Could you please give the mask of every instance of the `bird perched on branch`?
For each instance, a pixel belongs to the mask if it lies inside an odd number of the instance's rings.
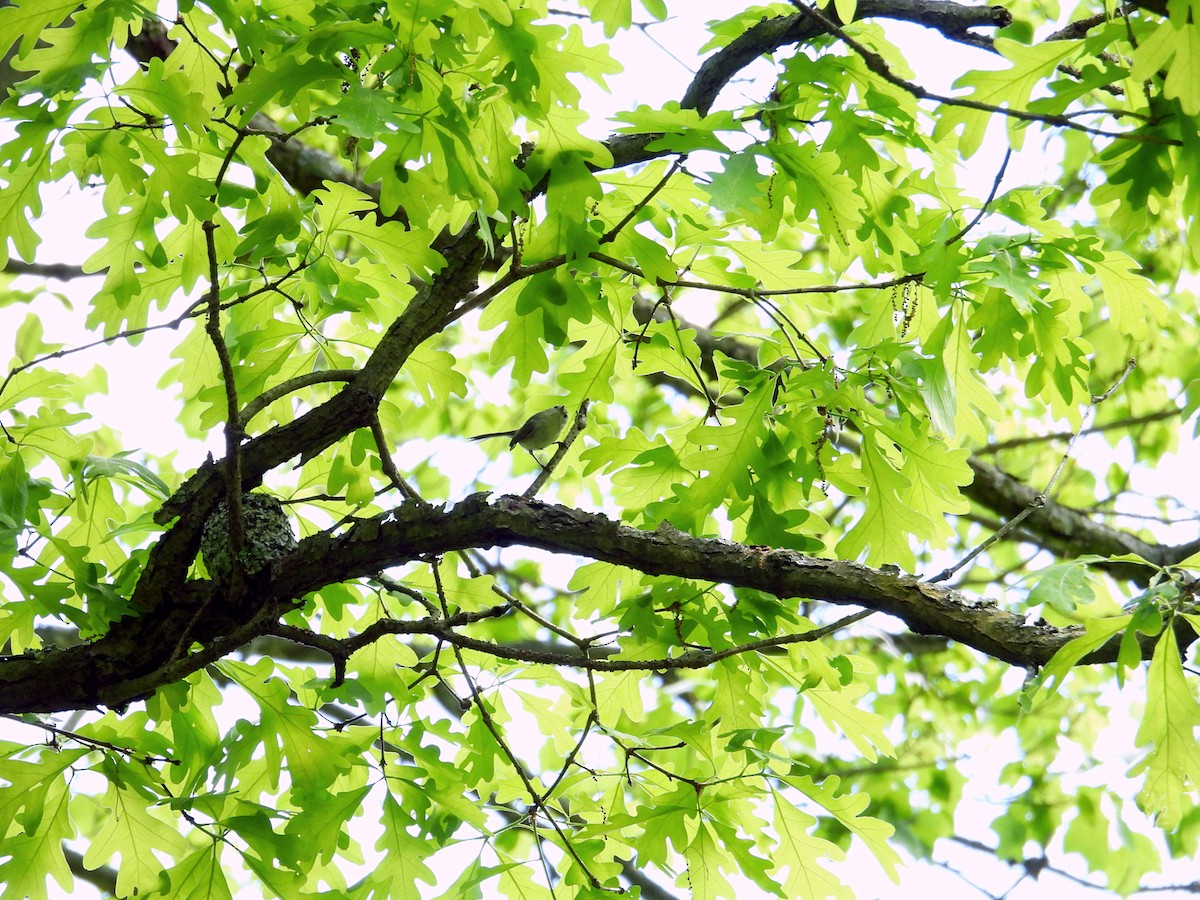
[[[516,430],[488,433],[473,436],[469,439],[476,441],[498,437],[510,437],[510,450],[519,445],[526,449],[539,465],[543,465],[533,451],[543,448],[556,441],[566,423],[568,416],[566,408],[560,404],[531,416]]]

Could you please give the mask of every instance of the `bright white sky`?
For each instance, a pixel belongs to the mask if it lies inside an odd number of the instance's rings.
[[[118,429],[126,438],[125,446],[158,455],[178,449],[177,465],[185,470],[198,464],[208,450],[221,453],[221,434],[214,434],[203,448],[185,439],[175,422],[173,396],[159,392],[146,373],[165,370],[167,353],[177,334],[148,334],[133,354],[121,347],[99,349],[53,363],[66,371],[84,371],[97,364],[107,369],[110,385],[109,396],[96,399],[89,408],[98,419]],[[655,107],[681,95],[699,62],[694,49],[704,44],[703,22],[729,14],[728,0],[671,3],[676,19],[619,37],[614,55],[628,66],[626,72],[610,78],[610,96],[581,80],[584,107],[595,114],[595,137],[609,133],[607,115],[642,103]],[[998,783],[999,768],[1016,755],[1015,743],[1005,742],[1000,746],[965,745],[961,767],[971,775],[970,796],[960,807],[957,820],[960,835],[991,844],[995,841],[987,826],[1014,790]],[[969,897],[977,893],[950,870],[919,863],[906,868],[901,886],[893,886],[867,852],[857,849],[840,869],[859,897],[906,900],[914,896]],[[37,230],[54,238],[40,249],[38,262],[83,262],[98,245],[82,234],[98,210],[96,195],[60,189],[45,195],[47,214]],[[996,57],[944,41],[931,42],[920,28],[889,22],[886,27],[893,40],[916,51],[910,56],[919,82],[934,90],[946,91],[955,77],[970,66],[1001,65]],[[996,896],[1003,894],[1017,881],[1019,871],[999,864],[987,855],[943,842],[935,857]],[[1102,743],[1114,749],[1114,760],[1101,771],[1067,774],[1067,780],[1090,784],[1123,784],[1134,728],[1123,712],[1126,701],[1113,697],[1118,707],[1110,739]],[[1175,456],[1137,485],[1156,494],[1188,487],[1192,495],[1184,501],[1200,508],[1200,485],[1192,476],[1195,467]],[[1105,894],[1044,873],[1039,881],[1027,879],[1006,895],[1014,900],[1096,898]],[[1010,164],[1004,185],[1040,180],[1052,161],[1034,138]],[[972,162],[968,176],[978,197],[986,196],[1003,152],[1002,135],[993,130],[989,144]],[[770,66],[760,61],[722,95],[727,103],[762,100],[766,93],[762,79],[769,76]],[[48,339],[72,344],[95,340],[65,317],[53,315],[54,303],[48,300],[40,308]],[[465,463],[460,481],[463,485],[488,462],[481,447],[454,442]],[[58,287],[80,310],[99,283],[97,279],[82,279]],[[1079,858],[1053,848],[1052,863],[1087,877]],[[37,743],[42,734],[0,722],[0,735]],[[0,335],[9,334],[19,321],[17,308],[0,308]],[[1109,451],[1100,444],[1082,443],[1076,456],[1082,460]],[[1164,881],[1180,883],[1195,877],[1191,867],[1180,865]],[[1162,539],[1181,542],[1194,536],[1194,526],[1182,526]],[[754,885],[746,885],[738,900],[752,900],[760,895]],[[39,283],[36,279],[18,279],[17,288],[32,289]],[[10,358],[9,342],[0,342],[0,361]],[[1013,671],[1010,688],[1018,690],[1023,673]],[[1139,818],[1131,805],[1125,810],[1128,821]],[[1137,686],[1128,686],[1127,697],[1137,698]],[[73,896],[89,896],[82,884]],[[1194,447],[1186,455],[1195,461]],[[592,41],[603,40],[597,30]]]

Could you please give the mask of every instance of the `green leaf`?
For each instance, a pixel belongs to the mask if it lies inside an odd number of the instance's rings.
[[[366,195],[346,185],[327,183],[326,187],[313,193],[320,207],[321,219],[327,230],[327,238],[344,233],[375,253],[396,273],[408,271],[417,277],[426,277],[440,269],[446,261],[440,254],[429,248],[431,234],[420,230],[407,230],[397,222],[391,221],[377,224],[372,217],[362,214],[369,213],[374,207],[374,202]]]
[[[786,878],[781,881],[786,897],[816,897],[853,898],[853,892],[823,866],[823,862],[829,860],[839,862],[844,859],[844,852],[836,845],[811,833],[817,822],[815,818],[803,811],[786,797],[776,792],[773,794],[774,828],[780,839],[772,855],[778,872],[786,871]]]
[[[127,477],[134,483],[161,499],[166,499],[172,492],[169,486],[145,465],[119,456],[113,457],[101,457],[89,456],[84,459],[79,471],[79,477],[85,481],[92,478],[103,477]]]
[[[4,173],[4,184],[0,189],[0,223],[4,223],[0,232],[0,262],[8,264],[8,245],[11,240],[19,256],[26,261],[32,261],[42,238],[30,223],[44,212],[39,192],[41,180],[48,175],[50,160],[50,146],[46,145],[40,155],[29,165],[22,165]]]
[[[1130,616],[1117,616],[1113,617],[1088,619],[1084,624],[1084,632],[1058,649],[1049,662],[1042,668],[1033,684],[1032,689],[1022,701],[1023,705],[1027,708],[1042,689],[1052,686],[1057,687],[1061,686],[1067,674],[1083,657],[1107,643],[1115,634],[1123,630],[1130,621]]]
[[[1144,341],[1148,333],[1148,323],[1152,321],[1163,324],[1167,315],[1167,308],[1164,303],[1151,289],[1150,283],[1136,272],[1134,261],[1122,253],[1105,253],[1099,260],[1083,260],[1084,267],[1096,274],[1103,289],[1103,299],[1107,306],[1114,325],[1119,331],[1136,341]]]
[[[820,716],[828,725],[839,730],[868,761],[877,762],[877,750],[887,756],[895,756],[896,750],[884,732],[885,721],[878,715],[860,708],[857,702],[865,691],[865,686],[860,683],[841,689],[832,689],[827,686],[812,687],[804,692],[804,698],[811,702]]]
[[[6,37],[0,41],[0,53],[5,53],[19,41],[19,55],[25,55],[33,48],[38,37],[48,27],[60,24],[78,8],[78,4],[56,0],[28,0],[0,8],[0,33]]]
[[[1086,606],[1095,600],[1095,592],[1089,572],[1090,560],[1080,559],[1049,566],[1039,572],[1037,580],[1028,597],[1028,602],[1031,606],[1046,604],[1066,615],[1074,614],[1079,606]]]
[[[84,855],[84,865],[92,869],[109,862],[116,854],[121,857],[117,883],[117,892],[126,896],[135,890],[141,892],[162,890],[166,883],[163,868],[154,855],[154,851],[163,852],[176,859],[184,857],[190,850],[187,843],[160,812],[152,807],[143,796],[131,790],[123,790],[114,783],[109,785],[103,803],[108,812],[99,831]]]
[[[742,130],[730,112],[723,111],[702,117],[695,109],[681,109],[677,101],[670,101],[662,107],[640,106],[630,112],[623,114],[620,120],[630,124],[616,129],[620,133],[649,133],[663,135],[647,146],[653,150],[666,149],[681,153],[688,153],[698,150],[728,151],[726,144],[716,133],[723,131],[737,132]]]
[[[717,840],[709,824],[701,821],[692,840],[686,848],[687,872],[676,883],[690,888],[691,896],[697,900],[713,900],[734,895],[734,889],[721,870],[733,872],[737,870],[736,862],[725,845]]]
[[[210,847],[197,850],[164,872],[167,895],[182,900],[232,900],[232,895],[226,874],[221,864],[220,842],[214,841]]]
[[[1177,4],[1181,14],[1168,21],[1157,23],[1152,33],[1140,42],[1133,54],[1134,63],[1129,75],[1132,80],[1143,80],[1157,74],[1160,70],[1167,72],[1163,87],[1164,96],[1179,100],[1184,111],[1190,115],[1200,114],[1200,24],[1186,17],[1183,11],[1190,8],[1190,4]]]
[[[339,751],[338,744],[344,742],[335,736],[321,737],[313,728],[316,718],[311,710],[295,705],[290,701],[288,687],[279,677],[269,677],[274,668],[270,659],[264,659],[253,666],[231,662],[222,663],[222,668],[242,686],[259,706],[260,723],[266,742],[263,748],[272,782],[277,784],[284,758],[293,781],[293,793],[298,796],[320,790],[353,764]]]
[[[35,825],[26,824],[24,828],[6,837],[1,855],[8,858],[0,864],[0,883],[15,896],[44,900],[50,896],[45,889],[48,875],[66,892],[73,892],[74,878],[63,852],[63,844],[76,836],[76,830],[69,817],[68,808],[69,793],[65,781],[56,780],[46,783],[44,790],[39,790],[36,799],[41,805]]]
[[[807,775],[788,779],[791,784],[821,806],[866,845],[894,883],[899,883],[898,867],[901,859],[888,841],[894,833],[894,827],[885,821],[862,814],[871,800],[864,793],[837,793],[842,781],[836,776],[829,776],[819,784]]]
[[[955,88],[968,87],[972,89],[965,97],[978,103],[1024,111],[1035,88],[1057,68],[1080,53],[1080,43],[1067,40],[1025,45],[1006,38],[997,38],[994,49],[1012,64],[1008,69],[968,72],[955,81]],[[989,118],[986,112],[966,107],[943,105],[939,110],[933,139],[940,140],[960,126],[965,126],[959,148],[964,157],[972,157],[981,145]],[[1025,128],[1010,126],[1010,137],[1016,150],[1021,148]]]
[[[1143,785],[1138,794],[1139,805],[1148,814],[1156,817],[1164,829],[1173,830],[1185,814],[1195,807],[1200,796],[1200,743],[1196,739],[1196,730],[1200,725],[1200,706],[1184,674],[1174,632],[1167,628],[1158,640],[1147,674],[1146,705],[1135,739],[1138,746],[1150,744],[1152,749],[1129,769],[1129,777],[1144,775]]]
[[[944,513],[965,511],[965,503],[958,494],[957,486],[969,483],[972,476],[966,463],[967,451],[950,451],[916,431],[905,434],[877,433],[863,444],[862,469],[855,473],[845,472],[849,484],[862,484],[865,513],[838,544],[838,551],[853,559],[866,549],[868,562],[894,564],[905,570],[915,568],[915,561],[910,544],[910,536],[931,537],[945,534]]]

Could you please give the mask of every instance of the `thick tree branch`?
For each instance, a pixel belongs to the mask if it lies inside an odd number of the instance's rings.
[[[780,597],[818,600],[838,604],[860,606],[898,617],[915,633],[944,635],[1014,665],[1038,667],[1081,631],[1028,624],[1024,616],[911,576],[891,574],[849,561],[820,559],[789,551],[754,548],[718,539],[695,538],[669,529],[649,532],[625,526],[600,515],[505,496],[488,505],[480,494],[443,513],[426,514],[404,506],[386,523],[369,523],[341,538],[317,537],[307,540],[276,588],[295,594],[310,591],[324,582],[319,568],[333,558],[353,577],[424,555],[474,547],[520,545],[610,562],[653,575],[662,574],[762,590]],[[1090,661],[1103,661],[1101,653]]]
[[[1169,406],[1152,412],[1106,422],[1086,428],[1079,432],[1081,436],[1128,428],[1134,428],[1141,425],[1181,418],[1181,411],[1177,407]],[[1058,431],[1044,434],[1016,437],[994,442],[975,451],[979,454],[994,454],[1001,451],[1030,445],[1069,440],[1075,432]]]
[[[218,611],[192,623],[193,611],[211,599],[211,582],[191,582],[154,616],[125,618],[94,643],[0,659],[0,712],[50,712],[103,705],[122,706],[215,661],[254,638],[279,631],[278,617],[299,598],[326,585],[360,577],[421,558],[469,548],[525,546],[623,565],[651,575],[668,575],[763,591],[781,597],[859,607],[896,616],[914,633],[943,635],[1013,665],[1037,668],[1083,630],[1029,623],[1024,616],[954,590],[848,561],[821,559],[786,550],[766,550],[719,539],[696,538],[671,529],[643,531],[596,514],[506,495],[488,504],[486,495],[476,495],[446,511],[410,502],[383,519],[375,518],[355,525],[344,536],[318,535],[304,540],[296,551],[275,564],[271,576],[250,585],[258,605],[251,610],[210,605]],[[380,623],[377,632],[433,635],[463,647],[530,662],[562,664],[562,659],[466,637],[438,618]],[[180,659],[170,657],[168,636],[194,625],[193,639],[202,649]],[[701,668],[716,660],[692,650],[663,667]],[[611,658],[588,663],[600,669],[645,669],[645,660],[623,662]],[[1116,660],[1119,638],[1083,660],[1089,664]],[[761,649],[808,638],[766,635]],[[1190,629],[1179,628],[1178,638],[1185,646],[1196,638]],[[1148,639],[1142,650],[1148,655],[1153,647]]]
[[[64,846],[63,853],[72,874],[84,881],[89,883],[107,895],[116,896],[118,872],[110,866],[103,866],[90,870],[84,863],[83,854],[69,847]]]
[[[96,273],[86,273],[81,266],[65,263],[41,263],[33,262],[29,263],[14,259],[9,259],[4,266],[4,273],[15,275],[30,275],[64,281],[87,277],[96,277]]]
[[[825,26],[803,15],[793,15],[764,20],[751,28],[705,62],[684,95],[680,105],[707,114],[719,93],[739,71],[764,54],[829,33]],[[865,0],[857,5],[856,14],[859,19],[886,18],[919,24],[949,36],[957,36],[974,27],[1004,27],[1012,23],[1012,15],[1002,6],[967,5],[945,0]],[[831,8],[831,22],[844,25]]]
[[[1196,552],[1200,542],[1195,541],[1179,545],[1165,545],[1148,542],[1126,532],[1095,522],[1088,516],[1061,504],[1048,501],[1022,523],[1023,529],[1035,535],[1037,542],[1058,555],[1071,556],[1090,554],[1109,556],[1136,554],[1156,566],[1174,565]],[[1015,517],[1035,502],[1039,493],[1028,485],[994,466],[973,457],[968,461],[975,475],[973,483],[962,490],[971,499],[1007,518]],[[1101,566],[1116,575],[1145,584],[1152,573],[1145,568],[1125,563],[1114,563]]]

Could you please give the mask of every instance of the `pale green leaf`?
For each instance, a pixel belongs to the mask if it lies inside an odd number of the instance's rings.
[[[1200,795],[1200,743],[1197,739],[1197,730],[1200,726],[1200,705],[1183,670],[1174,632],[1167,628],[1158,641],[1148,670],[1146,706],[1135,740],[1139,746],[1150,744],[1152,749],[1128,771],[1130,776],[1144,775],[1143,785],[1138,795],[1139,805],[1165,829],[1173,830],[1184,815],[1195,809]]]

